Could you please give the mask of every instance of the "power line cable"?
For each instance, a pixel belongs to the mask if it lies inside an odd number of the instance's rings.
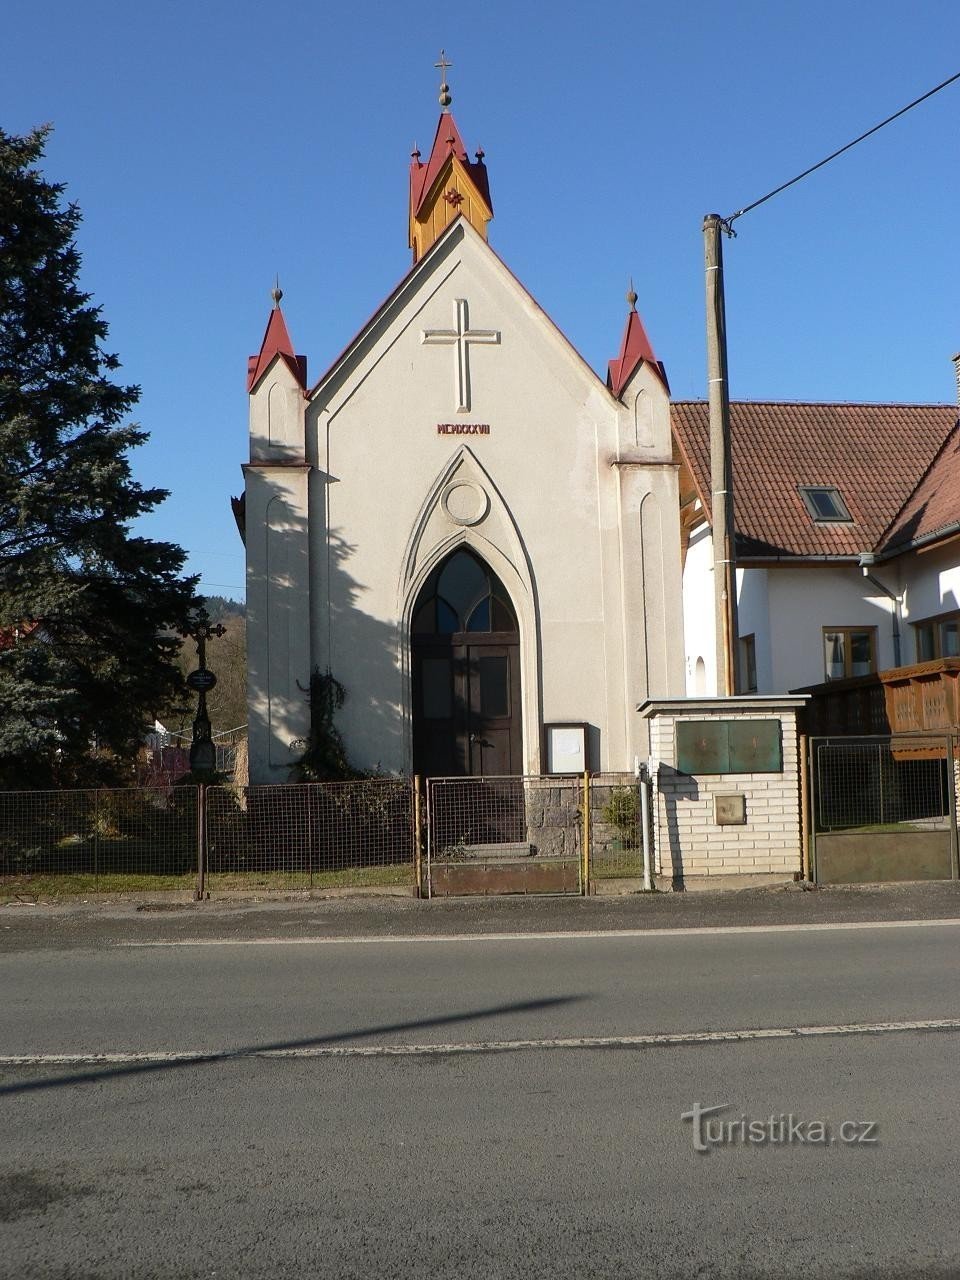
[[[835,151],[819,162],[752,203],[742,208],[726,219],[721,219],[721,223],[729,235],[734,235],[732,224],[736,219],[753,210],[830,162],[954,82],[960,79],[960,71],[882,121],[844,146]]]

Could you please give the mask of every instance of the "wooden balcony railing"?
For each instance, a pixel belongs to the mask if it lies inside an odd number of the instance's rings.
[[[914,733],[922,731],[960,729],[960,658],[945,658],[915,665],[890,669],[866,676],[834,681],[791,691],[810,695],[810,700],[800,713],[800,730],[809,735],[864,735]]]

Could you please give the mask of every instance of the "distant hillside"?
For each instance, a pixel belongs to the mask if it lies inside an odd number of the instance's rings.
[[[245,615],[245,602],[218,595],[209,595],[203,597],[206,609],[213,623],[217,623],[225,618]]]

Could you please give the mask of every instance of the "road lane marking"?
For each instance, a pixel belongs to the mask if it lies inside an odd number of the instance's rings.
[[[0,1055],[0,1067],[33,1066],[106,1066],[146,1063],[181,1064],[249,1059],[297,1059],[419,1057],[533,1051],[649,1048],[837,1036],[870,1035],[907,1032],[960,1031],[960,1018],[877,1022],[608,1036],[497,1040],[425,1044],[335,1045],[203,1050]]]
[[[273,936],[261,938],[203,938],[160,940],[123,940],[114,945],[123,948],[224,947],[406,944],[439,944],[487,942],[562,941],[617,939],[649,939],[700,936],[737,936],[757,934],[942,927],[960,927],[960,917],[939,919],[806,923],[790,924],[713,926],[639,929],[485,933],[464,933],[445,935],[405,935],[399,934],[328,936],[308,935],[293,937]]]

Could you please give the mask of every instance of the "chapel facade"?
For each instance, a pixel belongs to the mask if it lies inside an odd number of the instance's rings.
[[[250,781],[286,782],[308,735],[310,672],[330,672],[347,692],[336,722],[356,766],[431,776],[546,773],[548,742],[583,743],[583,768],[626,771],[647,755],[646,723],[635,712],[644,699],[684,693],[678,475],[672,451],[668,386],[630,294],[619,352],[603,380],[587,364],[487,243],[492,204],[483,152],[468,156],[443,84],[440,119],[428,158],[414,151],[409,178],[410,271],[314,385],[290,340],[277,291],[261,349],[248,363],[250,461],[245,466]],[[549,736],[570,725],[566,739]]]

